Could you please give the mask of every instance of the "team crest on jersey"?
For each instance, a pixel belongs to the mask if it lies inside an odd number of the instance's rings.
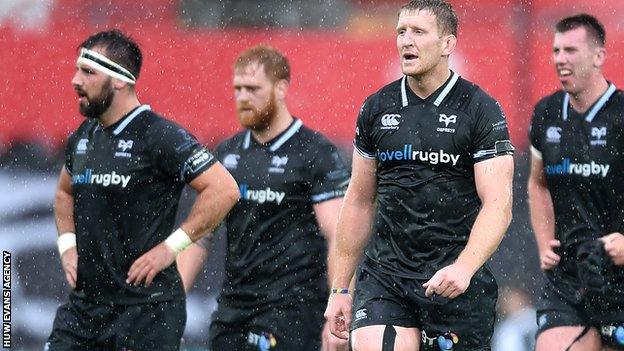
[[[399,124],[402,122],[400,121],[401,115],[399,114],[386,114],[382,116],[381,121],[382,126],[381,129],[384,130],[395,130],[399,129]]]
[[[271,160],[271,167],[268,169],[270,173],[284,173],[285,171],[284,167],[287,163],[288,161],[288,157],[286,156],[282,156],[282,157],[275,155]]]
[[[240,155],[234,154],[227,154],[223,160],[223,164],[225,168],[230,169],[236,169],[238,164],[238,160],[240,159]]]
[[[561,133],[562,127],[551,126],[547,128],[546,133],[546,142],[551,143],[559,143],[561,138]]]
[[[591,130],[591,136],[590,145],[595,146],[606,146],[607,142],[606,138],[607,134],[607,129],[606,125],[601,127],[592,127]]]
[[[76,154],[85,154],[87,150],[87,146],[89,139],[83,139],[85,138],[81,139],[80,139],[76,147]]]
[[[444,127],[439,127],[435,130],[439,131],[437,132],[455,133],[455,129],[453,128],[449,128],[450,123],[451,124],[456,124],[457,120],[457,116],[456,115],[452,115],[448,116],[445,114],[440,114],[439,117],[439,121],[440,123],[444,123]]]
[[[117,157],[131,158],[131,154],[127,151],[133,148],[133,140],[126,140],[120,139],[117,146],[117,151],[116,151],[114,156]]]

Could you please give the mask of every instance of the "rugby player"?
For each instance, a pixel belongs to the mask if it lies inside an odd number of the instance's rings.
[[[350,175],[335,146],[319,133],[308,128],[289,112],[285,99],[290,85],[290,66],[285,56],[271,47],[260,45],[248,49],[239,55],[234,65],[233,85],[238,118],[243,130],[216,147],[216,156],[233,175],[240,187],[241,200],[227,216],[225,222],[227,241],[226,276],[210,329],[210,349],[215,350],[320,350],[346,350],[347,343],[329,334],[323,319],[324,302],[328,295],[327,264],[327,246],[332,246],[339,212]],[[206,244],[193,245],[178,257],[178,266],[188,291],[206,255]]]
[[[555,27],[553,50],[554,64],[562,89],[544,98],[536,105],[532,119],[530,136],[532,145],[531,171],[528,185],[532,223],[539,249],[541,267],[545,273],[545,285],[537,307],[538,329],[537,350],[569,350],[598,351],[605,347],[624,351],[624,237],[621,233],[624,225],[622,205],[624,198],[623,145],[624,97],[622,91],[604,77],[602,70],[606,57],[604,26],[592,15],[580,14],[559,20]]]
[[[70,137],[67,145],[65,163],[61,171],[54,204],[56,222],[59,234],[58,246],[66,278],[72,289],[68,302],[58,308],[51,334],[46,345],[46,350],[178,350],[186,319],[185,296],[181,280],[174,263],[177,254],[218,224],[239,198],[236,182],[216,158],[185,129],[151,111],[150,106],[139,103],[135,87],[142,64],[141,50],[135,42],[120,31],[112,30],[93,34],[80,45],[76,72],[71,82],[78,96],[80,113],[87,118]],[[198,191],[198,197],[189,215],[178,229],[173,228],[179,198],[185,183]]]
[[[506,121],[500,105],[480,88],[449,69],[449,58],[457,44],[457,16],[449,3],[441,0],[414,0],[402,7],[398,15],[397,44],[404,76],[382,88],[363,103],[357,122],[351,180],[345,198],[337,231],[333,286],[325,315],[334,334],[345,339],[349,337],[354,350],[483,350],[489,350],[495,316],[497,285],[494,277],[485,263],[498,246],[511,220],[513,160],[513,147],[509,139]],[[347,287],[357,267],[354,296]]]

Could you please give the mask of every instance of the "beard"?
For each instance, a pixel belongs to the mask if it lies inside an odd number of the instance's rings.
[[[101,92],[99,95],[92,98],[86,97],[87,102],[86,104],[80,103],[79,106],[80,113],[84,116],[88,118],[98,118],[111,106],[114,95],[114,91],[111,83],[112,79],[109,78],[104,84]]]
[[[277,105],[274,93],[271,91],[271,95],[266,105],[260,109],[258,109],[248,104],[244,104],[237,106],[237,112],[239,120],[242,126],[249,129],[257,131],[266,130],[274,119],[277,111]]]

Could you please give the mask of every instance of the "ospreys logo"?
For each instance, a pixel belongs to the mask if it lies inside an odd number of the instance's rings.
[[[267,170],[271,173],[284,173],[285,171],[284,167],[288,162],[288,156],[279,156],[275,155],[271,160],[271,167]]]
[[[591,136],[594,140],[590,140],[590,145],[595,146],[599,145],[604,147],[607,143],[606,137],[607,133],[607,129],[606,125],[601,127],[592,127],[591,132]]]
[[[236,169],[240,158],[240,155],[234,154],[227,154],[223,160],[223,164],[225,168],[232,169]]]
[[[125,151],[132,149],[133,145],[133,140],[126,140],[120,139],[117,146],[118,151],[114,154],[115,157],[119,157],[130,158],[131,154]]]
[[[453,128],[448,128],[449,124],[454,123],[452,124],[456,124],[457,119],[457,115],[452,115],[448,116],[445,114],[440,114],[439,117],[439,121],[440,123],[444,123],[446,125],[443,127],[439,127],[435,130],[439,131],[437,132],[455,133],[455,129]]]

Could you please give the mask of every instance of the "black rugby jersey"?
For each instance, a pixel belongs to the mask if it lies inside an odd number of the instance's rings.
[[[573,252],[578,244],[592,240],[613,232],[622,232],[624,228],[624,168],[624,93],[611,84],[608,89],[584,114],[577,113],[569,104],[569,94],[559,91],[543,99],[536,105],[532,119],[530,136],[534,155],[542,158],[547,185],[552,198],[555,216],[555,237],[563,243],[560,252]],[[568,271],[568,260],[575,260],[574,256],[564,254],[556,270]]]
[[[377,263],[382,271],[406,277],[428,278],[438,269],[453,262],[465,246],[481,205],[476,189],[473,168],[475,163],[495,157],[512,154],[505,117],[498,103],[477,86],[452,73],[448,80],[424,101],[412,92],[405,77],[384,87],[365,101],[358,118],[354,145],[363,157],[377,160],[377,207],[373,227],[372,239],[366,250],[367,257]]]
[[[233,307],[253,307],[278,302],[290,302],[301,299],[325,299],[327,295],[326,259],[327,255],[326,242],[319,229],[313,208],[314,204],[344,196],[350,175],[335,146],[319,133],[303,126],[301,120],[297,119],[286,130],[267,144],[258,144],[248,131],[242,131],[219,145],[216,150],[216,156],[231,173],[239,185],[241,198],[225,219],[227,237],[226,276],[219,301]]]
[[[111,126],[103,128],[96,119],[86,119],[68,140],[65,167],[71,176],[78,255],[78,269],[77,288],[72,292],[75,296],[103,303],[125,304],[167,300],[184,296],[180,278],[174,264],[157,274],[151,286],[131,286],[125,282],[130,265],[143,254],[166,239],[173,231],[174,219],[183,186],[216,162],[212,154],[197,142],[186,130],[150,111],[150,106],[143,105],[138,107]]]

